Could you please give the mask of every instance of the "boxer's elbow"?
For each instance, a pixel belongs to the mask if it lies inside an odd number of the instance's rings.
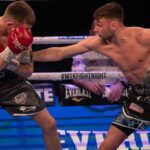
[[[28,70],[25,74],[25,77],[30,77],[31,76],[33,72],[33,68],[28,68]]]
[[[32,74],[34,70],[33,64],[26,64],[25,66],[24,64],[25,70],[25,75],[26,77],[30,77]]]
[[[15,71],[17,74],[23,77],[27,78],[31,76],[33,72],[33,68],[29,65],[23,65],[22,67],[18,67]]]

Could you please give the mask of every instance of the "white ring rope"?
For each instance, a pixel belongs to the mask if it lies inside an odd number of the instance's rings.
[[[33,44],[71,44],[79,42],[79,41],[84,39],[90,36],[50,36],[44,37],[46,36],[42,37],[34,37]]]
[[[46,72],[42,73],[33,73],[31,77],[29,77],[29,80],[55,80],[53,81],[62,80],[67,80],[80,79],[84,80],[85,79],[112,79],[116,78],[115,79],[124,77],[123,73],[119,71],[101,71],[97,72],[59,72],[61,73],[55,72],[51,73],[47,72],[46,74]]]

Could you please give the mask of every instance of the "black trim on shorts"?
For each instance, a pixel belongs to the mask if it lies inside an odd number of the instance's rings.
[[[128,136],[134,132],[136,131],[133,129],[128,128],[123,126],[121,126],[117,124],[112,123],[112,127],[113,126],[119,129],[123,132]]]

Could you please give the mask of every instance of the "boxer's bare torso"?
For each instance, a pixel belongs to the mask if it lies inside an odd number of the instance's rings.
[[[144,78],[148,68],[150,67],[150,44],[148,44],[147,34],[148,33],[150,36],[150,30],[146,29],[137,28],[131,27],[132,28],[127,28],[124,35],[117,38],[118,43],[114,42],[113,40],[105,43],[104,43],[102,47],[102,42],[95,44],[95,50],[111,58],[115,61],[129,81],[135,83],[135,84],[139,84],[143,83],[143,78]],[[98,36],[96,40],[100,40],[98,38]],[[148,32],[147,33],[143,33],[146,32]],[[142,35],[145,34],[147,35]]]

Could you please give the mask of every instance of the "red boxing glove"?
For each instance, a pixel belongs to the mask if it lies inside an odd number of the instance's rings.
[[[15,54],[19,54],[22,51],[26,50],[27,47],[32,43],[33,39],[33,38],[32,34],[30,30],[24,27],[20,26],[21,27],[16,27],[11,29],[8,35],[8,46],[11,51]]]

